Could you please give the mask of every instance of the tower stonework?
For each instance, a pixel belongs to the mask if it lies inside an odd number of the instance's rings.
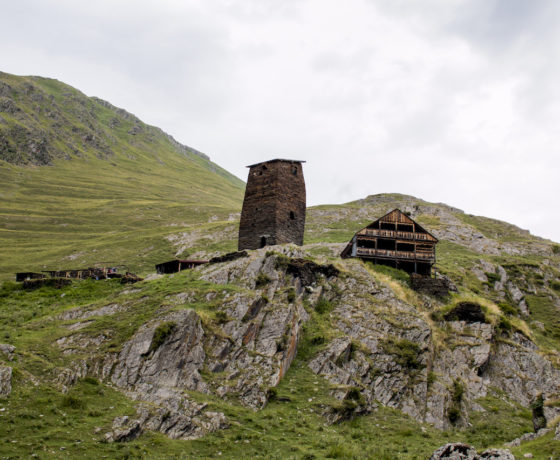
[[[289,243],[303,244],[306,210],[306,193],[302,167],[303,161],[276,159],[249,166],[249,173],[241,216],[239,231],[238,250],[263,248],[264,246]]]

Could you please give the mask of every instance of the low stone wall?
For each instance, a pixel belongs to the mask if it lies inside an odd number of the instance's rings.
[[[410,286],[416,291],[437,297],[446,297],[454,287],[446,278],[434,278],[413,273],[410,276]]]

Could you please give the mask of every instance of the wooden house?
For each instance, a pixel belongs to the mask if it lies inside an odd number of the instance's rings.
[[[29,272],[19,272],[17,273],[16,274],[16,280],[17,282],[21,282],[34,279],[43,279],[47,276],[41,273]]]
[[[436,261],[436,245],[439,240],[399,209],[395,209],[356,233],[352,239],[341,253],[342,258],[354,257],[372,261],[377,264],[387,265],[404,270],[409,273],[415,273],[423,275],[431,275],[432,267]]]
[[[197,266],[202,265],[208,263],[208,261],[194,260],[180,260],[177,259],[155,265],[157,274],[167,274],[179,272],[186,269],[191,269]]]

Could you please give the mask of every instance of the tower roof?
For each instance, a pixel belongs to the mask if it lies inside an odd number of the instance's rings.
[[[271,163],[276,162],[298,163],[305,163],[306,161],[301,160],[281,159],[274,159],[266,161],[246,166],[249,168],[263,164]]]

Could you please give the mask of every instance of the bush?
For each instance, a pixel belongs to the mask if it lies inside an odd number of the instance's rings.
[[[427,377],[427,385],[430,386],[436,381],[437,377],[435,373],[431,371],[429,371]]]
[[[359,388],[357,387],[351,387],[347,393],[344,399],[347,400],[354,401],[359,405],[363,405],[365,404],[365,400]]]
[[[278,393],[276,388],[275,387],[271,387],[267,389],[267,393],[266,393],[268,402],[269,401],[273,401],[277,399]]]
[[[320,297],[317,302],[315,306],[315,311],[320,314],[323,314],[331,311],[333,307],[330,301],[324,297]]]
[[[312,345],[320,345],[325,343],[325,337],[321,335],[317,335],[312,338],[311,339],[310,341]]]
[[[287,297],[288,302],[292,303],[295,301],[296,297],[296,292],[294,288],[291,288],[288,290]]]
[[[455,424],[460,418],[460,411],[458,408],[454,407],[450,407],[447,412],[447,416],[449,420],[452,424]]]
[[[457,380],[454,380],[453,385],[453,392],[452,399],[454,403],[459,404],[461,403],[463,396],[464,392],[464,388],[461,382]]]
[[[560,245],[555,244],[553,245],[552,246],[552,250],[553,254],[560,254]]]
[[[217,311],[215,314],[216,322],[217,320],[218,324],[223,324],[229,321],[229,317],[227,316],[226,312],[222,311]]]
[[[279,352],[286,350],[289,339],[288,335],[287,334],[283,334],[281,338],[277,341],[276,346],[276,351]]]
[[[176,322],[166,322],[157,326],[154,332],[150,346],[147,354],[158,349],[165,341],[167,338],[173,331],[176,326]]]
[[[262,287],[266,285],[271,281],[269,277],[265,274],[263,273],[259,273],[255,281],[255,287],[258,287],[256,288]]]
[[[498,306],[503,313],[507,315],[516,315],[518,314],[518,310],[510,304],[506,302],[502,302],[498,303]]]
[[[501,316],[497,325],[497,329],[501,332],[507,335],[509,335],[512,330],[512,325],[510,321],[505,317]]]
[[[390,339],[383,346],[386,353],[391,354],[395,356],[395,361],[402,367],[410,369],[420,369],[424,366],[419,361],[420,348],[419,345],[406,339],[404,339],[397,341]]]
[[[67,395],[62,399],[61,406],[61,407],[66,408],[72,409],[81,410],[85,409],[86,405],[85,402],[78,398],[71,395]]]
[[[500,275],[496,273],[489,272],[485,272],[485,274],[488,280],[488,284],[493,287],[495,283],[501,280],[501,275]]]

